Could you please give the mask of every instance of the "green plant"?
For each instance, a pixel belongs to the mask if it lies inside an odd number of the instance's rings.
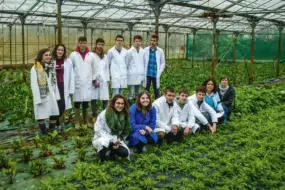
[[[77,153],[77,160],[80,161],[84,161],[85,160],[87,151],[83,148],[77,148],[75,149]]]
[[[3,173],[5,173],[7,175],[9,179],[9,183],[12,184],[13,184],[16,174],[17,170],[16,166],[16,162],[10,161],[9,160],[7,168],[5,168],[3,169]]]
[[[58,135],[58,134],[57,130],[53,130],[53,132],[48,134],[48,142],[51,144],[53,144],[55,141]]]
[[[4,168],[8,168],[9,159],[8,156],[7,156],[5,151],[1,150],[0,151],[0,169]]]
[[[69,129],[65,129],[63,134],[62,132],[60,135],[64,140],[67,140],[70,135],[72,131],[72,128],[67,128]]]
[[[65,163],[65,159],[64,161],[65,157],[52,157],[55,163],[54,168],[58,169],[62,169],[66,167],[64,163]]]
[[[40,135],[38,133],[35,138],[34,137],[33,142],[38,149],[39,144],[42,143],[42,139],[38,136]]]
[[[38,159],[34,161],[32,161],[31,160],[30,165],[31,173],[35,176],[33,177],[41,175],[47,172],[48,166],[39,159]]]
[[[33,155],[33,148],[31,147],[25,146],[27,147],[22,147],[20,150],[21,155],[22,153],[22,160],[25,161],[29,161]]]
[[[59,144],[58,149],[59,147],[58,154],[67,154],[68,153],[66,149],[61,145],[60,146]]]
[[[75,146],[75,148],[80,148],[78,149],[85,147],[86,143],[86,139],[84,138],[79,137],[77,136],[78,137],[74,137],[73,136],[72,141]]]
[[[41,151],[42,156],[47,157],[53,154],[53,147],[52,149],[51,145],[47,144],[39,144],[40,149],[41,147],[42,153]]]
[[[83,136],[87,134],[88,130],[88,126],[86,125],[80,125],[78,129],[75,129],[78,131],[79,135],[79,136]]]
[[[19,151],[21,147],[25,146],[24,145],[24,143],[21,139],[17,139],[12,142],[12,147],[15,152]]]

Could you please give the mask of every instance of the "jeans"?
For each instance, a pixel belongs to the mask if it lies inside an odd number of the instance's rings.
[[[132,99],[137,97],[140,91],[140,86],[142,85],[129,85],[128,88],[128,92],[129,90],[128,95],[128,100],[132,100]]]
[[[160,94],[159,93],[159,89],[157,87],[156,78],[147,76],[146,88],[145,90],[149,92],[151,83],[153,84],[153,87],[155,95],[155,99],[159,98]]]
[[[112,97],[113,97],[117,94],[122,94],[123,92],[123,88],[112,88],[112,93],[113,91]]]

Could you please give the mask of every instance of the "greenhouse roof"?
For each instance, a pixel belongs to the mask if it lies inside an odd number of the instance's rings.
[[[5,24],[21,24],[21,18],[25,18],[25,24],[32,24],[57,25],[57,1],[62,1],[62,22],[63,26],[78,27],[83,27],[82,23],[87,23],[88,28],[99,28],[128,30],[128,26],[133,26],[133,30],[146,31],[153,31],[155,24],[155,13],[160,14],[159,19],[160,31],[164,31],[165,26],[169,27],[170,32],[190,33],[192,29],[212,30],[213,26],[211,18],[218,16],[217,29],[222,31],[251,33],[250,19],[258,21],[255,30],[257,32],[261,32],[265,29],[269,29],[276,30],[276,24],[285,25],[285,0],[150,0],[146,1],[142,0],[0,0],[0,23]],[[155,7],[159,8],[155,12]]]

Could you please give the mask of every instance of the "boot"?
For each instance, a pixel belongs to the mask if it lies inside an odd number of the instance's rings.
[[[47,129],[44,121],[39,121],[38,124],[40,129],[42,133],[42,135],[47,135]]]
[[[86,109],[82,109],[83,120],[83,124],[88,126],[88,127],[92,128],[92,124],[88,121],[88,114],[87,107]]]
[[[49,123],[49,132],[52,133],[53,133],[54,129],[55,131],[56,123],[58,121],[54,120],[50,120]]]
[[[93,99],[95,100],[91,100],[92,112],[93,117],[97,117],[98,115],[96,107],[97,108],[96,106],[97,100]]]
[[[80,108],[74,108],[75,118],[75,129],[79,129],[80,127]]]

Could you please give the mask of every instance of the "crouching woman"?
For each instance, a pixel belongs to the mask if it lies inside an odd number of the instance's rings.
[[[111,99],[107,109],[106,109],[100,113],[94,126],[95,134],[92,141],[93,146],[96,148],[101,160],[101,161],[108,160],[115,160],[117,156],[124,158],[129,158],[130,152],[124,141],[127,136],[128,136],[131,129],[129,119],[129,107],[127,101],[122,95],[118,94]]]

